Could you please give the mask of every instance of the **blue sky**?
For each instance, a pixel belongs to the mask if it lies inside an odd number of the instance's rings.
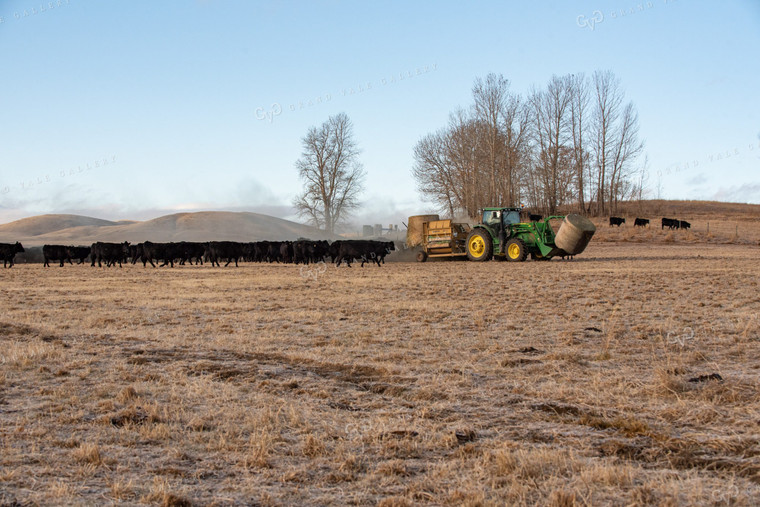
[[[411,173],[413,147],[421,137],[445,125],[450,112],[469,105],[473,81],[491,72],[504,74],[515,93],[524,94],[559,74],[612,70],[621,80],[627,98],[636,104],[649,165],[651,196],[678,199],[713,199],[760,203],[760,0],[739,0],[720,2],[687,0],[494,2],[402,1],[380,2],[188,0],[184,1],[0,0],[0,223],[41,213],[77,213],[113,219],[146,219],[172,212],[218,209],[256,211],[293,219],[290,201],[301,188],[294,165],[307,129],[342,111],[352,119],[368,178],[357,223],[394,223],[430,208],[418,196]]]

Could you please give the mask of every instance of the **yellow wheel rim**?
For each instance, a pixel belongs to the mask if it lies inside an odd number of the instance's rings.
[[[475,236],[470,240],[469,247],[470,252],[473,256],[478,257],[484,253],[485,249],[485,243],[481,236]]]
[[[510,258],[515,259],[519,257],[520,253],[520,248],[518,244],[514,243],[508,246],[508,254]]]

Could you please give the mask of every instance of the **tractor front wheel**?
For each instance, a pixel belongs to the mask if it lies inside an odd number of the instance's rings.
[[[507,243],[506,247],[506,251],[507,259],[514,262],[521,262],[526,260],[527,254],[525,243],[521,239],[517,238],[511,238]]]
[[[493,243],[489,233],[481,229],[474,229],[469,235],[467,241],[467,256],[470,261],[486,261],[491,259],[493,251]]]

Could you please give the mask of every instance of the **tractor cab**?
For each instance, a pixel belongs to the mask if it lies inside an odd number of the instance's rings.
[[[509,225],[520,223],[520,208],[484,208],[482,211],[482,218],[481,223],[492,228],[497,232],[503,225],[503,229],[507,229]]]

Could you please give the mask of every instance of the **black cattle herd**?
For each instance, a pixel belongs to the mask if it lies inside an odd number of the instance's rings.
[[[89,257],[92,265],[121,266],[126,262],[166,266],[209,263],[213,266],[227,266],[233,262],[237,267],[239,262],[310,264],[324,262],[328,258],[339,267],[344,262],[350,267],[352,262],[361,260],[361,265],[374,262],[379,266],[384,262],[385,256],[395,249],[393,241],[357,240],[340,240],[330,243],[326,241],[299,240],[295,241],[261,241],[244,243],[228,241],[155,243],[147,241],[139,244],[97,242],[88,247],[43,245],[44,266],[49,266],[51,261],[58,262],[62,268],[66,262],[73,264],[72,260],[77,260],[80,265]],[[13,267],[15,255],[25,251],[20,242],[14,244],[0,243],[0,256],[5,267]],[[684,220],[661,218],[661,229],[689,229],[692,225]],[[609,226],[620,226],[625,224],[625,218],[610,216]],[[633,227],[648,227],[650,220],[636,217]],[[531,221],[540,220],[540,215],[530,215]]]
[[[156,243],[147,241],[139,244],[97,242],[88,247],[81,247],[58,245],[43,245],[44,267],[50,266],[50,261],[58,262],[62,268],[66,262],[73,264],[72,259],[81,264],[89,257],[92,266],[110,266],[141,262],[145,267],[149,262],[153,267],[208,263],[214,266],[227,266],[234,262],[236,266],[241,262],[311,264],[324,262],[328,258],[339,267],[343,262],[350,268],[353,261],[361,261],[361,268],[366,263],[374,263],[378,266],[385,262],[385,257],[396,248],[392,241],[359,240],[340,240],[330,243],[326,241],[299,240],[295,241],[261,241],[244,243],[229,241]],[[5,267],[13,267],[15,254],[24,252],[23,246],[18,241],[14,244],[0,243],[0,251]]]
[[[677,219],[663,218],[661,220],[661,229],[667,227],[670,229],[688,229],[692,226],[689,222]],[[625,218],[611,216],[609,219],[609,226],[620,226],[625,224]],[[646,227],[650,225],[650,220],[648,219],[636,217],[634,223],[634,227]]]

